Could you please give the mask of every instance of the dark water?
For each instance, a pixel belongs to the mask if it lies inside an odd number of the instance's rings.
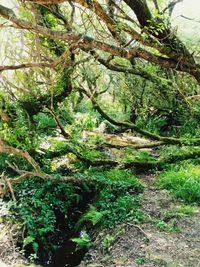
[[[76,237],[80,237],[81,229],[76,230],[76,224],[79,220],[83,213],[87,211],[89,206],[92,202],[96,194],[95,189],[89,191],[87,188],[88,192],[83,190],[82,195],[82,200],[76,205],[78,206],[73,206],[69,209],[67,214],[62,213],[58,208],[54,210],[55,215],[56,219],[55,232],[47,234],[41,242],[37,240],[39,247],[38,253],[38,258],[35,263],[40,266],[47,267],[74,267],[79,265],[83,259],[88,249],[81,249],[77,250],[76,245],[71,239]],[[25,255],[28,259],[31,254],[34,254],[32,244],[28,244],[25,248]],[[86,221],[84,225],[84,230],[92,227]],[[18,243],[18,246],[23,248],[23,244]]]
[[[78,250],[76,252],[76,246],[72,241],[68,240],[69,241],[64,242],[63,246],[55,252],[55,253],[50,260],[50,262],[45,262],[47,263],[42,266],[47,267],[62,267],[66,266],[71,267],[78,266],[81,262],[84,256],[87,251],[86,249]]]
[[[56,213],[57,223],[57,227],[58,232],[53,234],[52,237],[49,237],[49,243],[60,247],[53,252],[52,251],[48,253],[46,248],[41,248],[39,254],[39,259],[37,263],[41,266],[46,267],[63,267],[67,266],[70,267],[74,267],[79,265],[83,259],[88,249],[81,249],[77,250],[75,243],[71,241],[71,238],[78,237],[80,236],[80,232],[74,231],[74,227],[76,223],[80,217],[82,213],[86,211],[94,196],[94,192],[89,193],[91,194],[86,194],[78,208],[78,212],[74,214],[71,211],[70,214],[71,222],[70,221],[71,228],[69,228],[69,224],[66,224],[66,220],[64,214],[58,212]]]

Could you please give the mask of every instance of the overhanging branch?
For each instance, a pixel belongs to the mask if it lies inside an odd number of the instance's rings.
[[[0,15],[14,23],[18,28],[29,30],[47,37],[64,41],[73,44],[73,51],[79,48],[89,50],[96,49],[101,51],[106,52],[114,56],[122,57],[130,60],[134,58],[140,58],[145,60],[159,65],[166,68],[171,68],[180,71],[186,72],[194,76],[200,84],[200,70],[195,66],[191,64],[185,63],[180,59],[180,62],[172,58],[172,59],[160,56],[154,55],[154,54],[139,47],[135,47],[131,49],[127,49],[96,40],[88,36],[71,32],[57,31],[42,27],[42,26],[28,22],[24,20],[18,19],[13,12],[13,11],[8,9],[1,5],[0,6]]]
[[[109,61],[102,58],[97,55],[95,55],[95,58],[103,65],[108,69],[112,70],[113,71],[120,72],[128,74],[132,74],[138,76],[139,76],[150,81],[158,86],[163,88],[166,90],[170,90],[172,85],[172,81],[162,78],[159,77],[146,71],[143,69],[137,66],[138,67],[122,67],[122,66],[110,63]]]
[[[110,122],[112,124],[116,126],[125,127],[129,129],[131,129],[140,134],[153,140],[160,141],[166,144],[189,145],[188,146],[200,145],[200,138],[189,139],[172,137],[164,137],[153,133],[146,130],[142,129],[135,124],[130,122],[124,121],[118,121],[112,118],[105,112],[103,110],[95,99],[83,88],[79,88],[79,90],[83,93],[90,99],[92,103],[94,108],[101,114],[103,118]]]
[[[28,152],[20,150],[21,149],[15,148],[13,147],[8,145],[7,143],[6,145],[6,142],[0,139],[0,153],[5,153],[5,154],[18,156],[25,159],[26,160],[30,163],[35,170],[39,170],[39,166],[38,165],[35,161],[29,154]]]

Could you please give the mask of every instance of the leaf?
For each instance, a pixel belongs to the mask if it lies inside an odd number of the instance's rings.
[[[24,247],[33,242],[35,239],[33,236],[27,236],[23,241],[23,247]]]
[[[76,243],[77,247],[81,249],[83,248],[87,248],[87,250],[90,246],[91,248],[91,239],[87,233],[84,233],[81,237],[73,238],[71,240]]]

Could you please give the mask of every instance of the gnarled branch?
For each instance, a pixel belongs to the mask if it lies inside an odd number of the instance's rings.
[[[180,71],[186,72],[194,76],[200,84],[200,70],[193,64],[187,61],[183,61],[182,59],[177,60],[174,58],[168,58],[161,56],[156,55],[139,47],[136,47],[128,49],[119,46],[111,45],[107,43],[95,40],[95,39],[85,35],[80,34],[76,34],[72,32],[65,32],[52,30],[41,26],[37,24],[33,24],[24,20],[18,19],[13,12],[13,11],[8,9],[1,5],[0,6],[0,15],[14,23],[17,27],[22,29],[26,29],[53,39],[57,39],[65,41],[69,43],[73,44],[73,50],[80,48],[81,49],[90,50],[95,49],[110,53],[111,55],[125,58],[131,60],[134,58],[140,58],[153,63],[157,64],[166,68],[171,68]]]

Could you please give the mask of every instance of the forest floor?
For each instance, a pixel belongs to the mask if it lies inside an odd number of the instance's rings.
[[[142,207],[143,211],[149,219],[148,222],[141,224],[128,223],[117,227],[113,230],[108,230],[100,233],[95,240],[93,248],[89,250],[79,267],[136,267],[140,266],[147,267],[200,267],[200,208],[196,208],[194,216],[185,215],[169,217],[166,223],[167,214],[173,213],[173,209],[183,204],[173,199],[167,190],[159,190],[153,185],[154,177],[149,175],[142,175],[141,178],[147,185],[143,194]],[[13,233],[16,233],[16,230],[4,222],[0,222],[0,267],[23,266],[28,266],[26,261],[22,255],[18,252],[13,243]],[[111,237],[107,249],[103,249],[102,244],[105,237]],[[9,264],[4,266],[4,263]]]
[[[84,260],[79,267],[136,267],[140,266],[147,267],[200,267],[200,208],[196,208],[193,216],[182,214],[181,216],[173,215],[173,210],[183,204],[172,198],[167,190],[159,190],[154,185],[154,177],[150,175],[142,175],[141,178],[146,184],[146,188],[143,195],[142,206],[143,211],[149,219],[148,222],[141,224],[133,224],[131,223],[125,224],[112,230],[101,233],[96,237],[95,245],[86,255]],[[106,236],[113,237],[107,250],[103,249],[102,243]]]
[[[141,209],[146,218],[143,223],[136,223],[132,222],[121,225],[111,230],[106,230],[98,234],[92,248],[88,251],[79,267],[137,267],[141,266],[146,267],[200,267],[200,208],[196,207],[193,215],[181,214],[174,212],[177,207],[184,207],[182,203],[173,198],[167,190],[161,190],[156,187],[155,182],[156,178],[154,175],[146,174],[139,177],[145,185],[145,189],[142,195]],[[11,225],[2,220],[1,214],[7,212],[3,203],[0,207],[0,267],[17,267],[28,266],[26,260],[15,247],[15,236],[17,232],[16,226]],[[116,143],[126,145],[127,137],[122,136]],[[136,143],[141,143],[141,139],[133,140],[129,138],[128,142]],[[108,142],[112,143],[112,137],[108,136]],[[113,153],[116,157],[121,156],[116,154],[113,148]],[[4,263],[9,265],[3,265]]]
[[[14,224],[13,224],[9,221],[4,219],[5,217],[9,212],[5,202],[3,202],[0,198],[0,267],[6,267],[17,266],[21,267],[25,266],[22,264],[27,264],[27,260],[22,255],[19,249],[18,247],[17,249],[16,241],[21,233],[20,227],[18,225]]]

